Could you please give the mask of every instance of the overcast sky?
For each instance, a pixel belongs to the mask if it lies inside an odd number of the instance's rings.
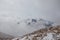
[[[17,18],[21,19],[30,18],[41,18],[45,19],[50,20],[57,23],[58,24],[60,24],[60,0],[0,0],[0,30],[4,32],[5,32],[9,33],[7,32],[12,33],[13,32],[14,33],[13,31],[15,30],[12,31],[11,28],[14,28],[17,30],[16,28],[17,28],[16,24],[14,24],[18,21],[15,21],[19,19]],[[5,29],[5,31],[2,30]],[[9,27],[6,27],[7,26]],[[16,27],[14,27],[14,26],[15,26]],[[9,29],[6,29],[7,28]]]
[[[32,18],[30,17],[35,18],[39,18],[37,17],[49,19],[51,20],[54,19],[54,21],[57,17],[59,20],[60,16],[59,13],[60,15],[60,0],[0,0],[0,15],[3,16],[12,16],[16,17],[17,16],[21,18]]]

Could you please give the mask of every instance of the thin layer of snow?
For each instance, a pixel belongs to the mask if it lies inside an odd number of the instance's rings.
[[[31,33],[21,36],[21,38],[16,38],[18,39],[15,38],[14,40],[20,39],[18,40],[60,40],[60,26],[58,26],[54,27],[47,28],[47,29],[45,32],[46,27],[45,29],[41,29]]]
[[[42,40],[54,40],[53,35],[52,33],[47,33],[47,37],[46,35]]]
[[[34,39],[39,40],[56,40],[60,39],[60,34],[58,35],[57,35],[53,33],[47,33],[47,36],[43,36],[43,38],[41,37],[37,37]],[[30,35],[32,36],[26,36],[22,38],[15,38],[11,40],[18,40],[16,39],[23,40],[35,40],[33,39],[35,35]]]
[[[37,37],[37,40],[52,40],[56,40],[56,34],[52,33],[47,33],[47,36],[44,36],[43,39],[40,38],[42,37]],[[31,35],[32,36],[28,36],[28,39],[26,35],[24,38],[18,39],[21,40],[32,40],[33,37],[35,37]],[[17,40],[17,38],[16,38],[12,40]],[[55,35],[55,36],[54,37],[54,35]],[[59,35],[59,37],[60,37],[60,36]]]

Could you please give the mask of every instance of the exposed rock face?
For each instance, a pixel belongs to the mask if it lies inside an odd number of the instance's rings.
[[[56,27],[51,27],[38,30],[29,34],[27,34],[21,37],[22,38],[12,39],[14,40],[18,40],[16,39],[23,40],[60,40],[60,26],[54,26]]]

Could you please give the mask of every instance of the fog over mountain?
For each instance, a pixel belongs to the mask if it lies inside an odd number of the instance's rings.
[[[16,36],[17,35],[21,35],[25,33],[25,31],[28,32],[28,31],[32,31],[34,28],[34,30],[37,28],[31,27],[26,26],[24,22],[26,21],[24,20],[29,18],[30,19],[35,18],[33,19],[37,19],[41,18],[46,20],[51,21],[57,24],[60,24],[60,0],[0,0],[0,31],[8,34],[15,35]],[[20,25],[20,23],[22,19],[22,23]],[[38,26],[38,28],[39,28],[39,27]]]
[[[32,32],[39,29],[44,28],[47,26],[50,26],[54,23],[52,22],[47,20],[41,19],[31,19],[33,18],[29,19],[25,19],[21,20],[17,18],[11,17],[0,17],[1,21],[0,19],[0,31],[11,35],[17,36],[21,36],[28,33]]]

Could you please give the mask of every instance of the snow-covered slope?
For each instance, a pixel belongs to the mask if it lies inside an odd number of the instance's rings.
[[[13,40],[18,40],[16,39],[23,40],[60,40],[60,26],[54,26],[56,27],[51,27],[38,30],[28,34],[21,36],[23,37],[12,39]]]

